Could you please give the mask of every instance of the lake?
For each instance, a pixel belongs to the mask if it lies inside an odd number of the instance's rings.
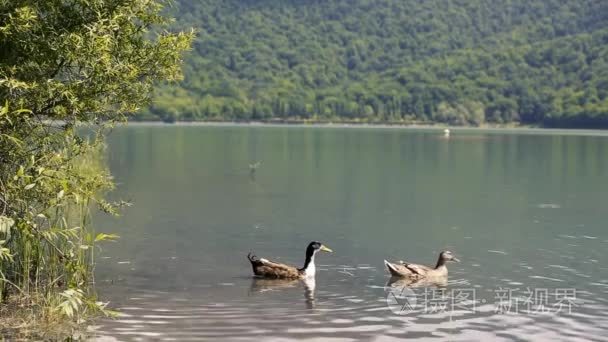
[[[135,125],[115,129],[108,139],[108,162],[119,187],[109,197],[134,202],[119,219],[102,216],[95,218],[99,230],[120,235],[120,240],[104,245],[96,270],[96,286],[101,298],[122,313],[117,319],[102,319],[93,328],[99,341],[296,340],[394,340],[404,338],[465,341],[496,340],[600,341],[608,335],[608,229],[608,135],[599,132],[454,130],[448,139],[440,129],[293,127]],[[254,280],[246,254],[251,251],[261,257],[302,266],[306,246],[311,240],[321,241],[335,252],[317,254],[316,282],[273,282]],[[434,265],[440,250],[451,250],[462,262],[449,264],[448,286],[410,287],[391,282],[382,260],[399,260]],[[250,172],[250,163],[261,162],[255,172]]]

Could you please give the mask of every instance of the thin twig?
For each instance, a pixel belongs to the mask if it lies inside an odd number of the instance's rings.
[[[18,286],[12,282],[7,279],[2,271],[0,271],[0,275],[1,277],[0,281],[6,282],[7,284],[11,285],[16,289],[22,294],[25,294],[25,292]]]

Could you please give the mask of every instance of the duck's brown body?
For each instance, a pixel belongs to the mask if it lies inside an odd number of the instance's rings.
[[[257,258],[256,256],[249,254],[248,258],[251,263],[253,272],[256,276],[265,278],[286,279],[296,279],[304,277],[305,274],[304,271],[292,266],[280,263],[273,262],[262,258]]]
[[[399,263],[392,263],[385,261],[387,268],[391,274],[391,275],[401,277],[407,277],[415,279],[424,278],[429,276],[434,277],[447,276],[448,273],[447,268],[445,265],[435,269],[427,266],[407,263],[402,261]]]
[[[392,263],[384,260],[385,265],[392,276],[399,277],[405,277],[413,279],[432,278],[438,278],[447,277],[448,271],[446,264],[449,261],[460,261],[452,255],[448,250],[440,253],[436,266],[434,268],[428,266],[400,261],[397,263]]]
[[[333,252],[328,248],[319,242],[313,241],[308,246],[306,250],[306,256],[304,266],[300,268],[280,263],[270,261],[266,259],[257,257],[249,253],[247,257],[251,264],[254,274],[259,277],[275,279],[297,279],[314,277],[315,275],[316,269],[314,261],[315,254],[319,251]]]
[[[418,278],[395,276],[391,276],[386,285],[387,287],[396,288],[403,288],[407,287],[411,288],[428,287],[434,287],[441,288],[447,286],[447,277],[432,278]]]

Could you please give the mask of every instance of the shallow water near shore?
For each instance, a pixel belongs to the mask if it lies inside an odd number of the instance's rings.
[[[115,129],[109,138],[108,161],[119,188],[110,196],[135,202],[119,219],[99,216],[95,220],[101,231],[119,234],[122,239],[106,245],[97,262],[96,285],[101,297],[121,312],[120,318],[99,320],[90,330],[98,341],[258,340],[260,336],[270,340],[393,340],[412,337],[427,340],[604,340],[608,329],[608,285],[606,216],[608,199],[608,137],[603,134],[581,135],[551,131],[521,133],[496,130],[454,130],[447,139],[440,129],[351,129],[347,128],[186,125],[138,125]],[[316,282],[271,282],[252,279],[246,254],[253,250],[258,256],[296,265],[303,264],[305,247],[312,240],[319,240],[335,251],[318,255]],[[414,287],[404,292],[402,283],[391,281],[383,265],[383,259],[435,264],[439,251],[449,248],[462,262],[449,264],[449,280],[446,287]],[[248,165],[257,162],[261,165],[252,173]]]

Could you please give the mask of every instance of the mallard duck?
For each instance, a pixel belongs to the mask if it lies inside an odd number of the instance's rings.
[[[332,252],[332,250],[328,248],[321,243],[313,240],[308,246],[306,250],[306,259],[303,267],[299,268],[284,264],[273,262],[263,258],[259,258],[249,253],[247,257],[251,263],[255,275],[259,277],[269,278],[292,279],[314,277],[316,270],[314,259],[316,253],[320,251]]]
[[[416,264],[409,263],[402,261],[398,263],[391,263],[385,260],[383,260],[390,274],[397,277],[422,278],[426,278],[447,277],[448,273],[446,263],[449,261],[454,261],[459,262],[460,260],[453,256],[453,254],[449,251],[442,251],[439,256],[436,266],[432,267]]]

